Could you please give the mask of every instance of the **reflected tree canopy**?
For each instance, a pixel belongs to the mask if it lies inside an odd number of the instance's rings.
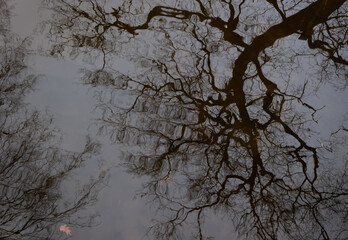
[[[327,82],[344,89],[347,83],[347,0],[285,0],[231,1],[225,0],[155,1],[126,1],[118,4],[114,1],[78,0],[45,1],[46,6],[56,12],[48,26],[51,39],[55,42],[49,54],[76,57],[83,55],[86,60],[101,67],[95,70],[85,70],[85,83],[97,87],[98,108],[101,113],[101,132],[109,134],[112,141],[123,143],[131,147],[125,157],[125,165],[130,173],[150,177],[142,194],[164,210],[165,216],[152,226],[152,233],[159,239],[181,239],[180,228],[189,221],[196,224],[195,238],[203,239],[210,235],[204,231],[205,216],[212,210],[229,218],[235,224],[237,231],[248,238],[269,239],[343,239],[347,237],[347,152],[342,147],[346,139],[347,130],[343,125],[324,143],[319,144],[316,140],[320,133],[316,132],[316,114],[322,107],[307,103],[308,95]],[[127,59],[135,71],[120,70],[117,66],[119,58]]]
[[[32,110],[23,102],[23,98],[34,86],[37,76],[30,74],[24,62],[28,51],[29,41],[20,39],[10,31],[10,12],[6,1],[0,0],[0,125],[0,239],[61,239],[66,237],[60,232],[58,224],[65,223],[75,226],[84,226],[92,224],[93,216],[80,219],[73,214],[94,201],[101,186],[102,180],[91,180],[89,184],[82,185],[75,195],[63,198],[61,191],[61,184],[71,171],[81,166],[84,161],[96,155],[98,151],[98,144],[88,140],[83,151],[79,153],[70,152],[59,149],[60,138],[59,133],[52,124],[52,119],[48,114]]]

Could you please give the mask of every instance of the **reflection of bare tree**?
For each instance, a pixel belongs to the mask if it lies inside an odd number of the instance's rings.
[[[27,73],[25,69],[24,59],[26,54],[26,47],[27,41],[21,41],[7,29],[1,29],[0,34],[0,137],[0,239],[58,239],[57,234],[62,237],[64,235],[58,233],[58,224],[64,222],[71,223],[71,225],[90,224],[93,216],[79,220],[73,215],[80,209],[94,201],[102,180],[92,181],[84,186],[67,202],[62,201],[61,190],[61,183],[71,171],[79,167],[85,160],[90,158],[98,152],[98,144],[88,140],[83,151],[78,153],[64,151],[58,148],[59,140],[59,134],[52,124],[52,119],[46,114],[30,110],[23,102],[23,97],[34,85],[36,77]],[[0,21],[8,23],[1,26],[9,26],[9,12],[5,1],[0,0]]]
[[[110,134],[112,139],[133,146],[131,153],[126,156],[125,164],[131,173],[152,178],[146,185],[144,193],[168,213],[168,218],[152,226],[153,234],[160,239],[175,237],[179,228],[186,222],[194,220],[197,226],[197,238],[204,239],[204,216],[211,209],[222,212],[232,219],[240,232],[261,239],[293,238],[298,239],[313,239],[346,238],[348,233],[344,225],[347,220],[347,177],[346,167],[324,171],[334,158],[326,157],[328,151],[311,143],[313,122],[317,109],[304,101],[307,82],[294,81],[292,72],[301,69],[301,65],[316,62],[311,70],[311,83],[320,82],[334,74],[336,83],[342,78],[344,85],[347,62],[345,58],[346,7],[345,0],[291,1],[157,1],[151,3],[140,1],[128,1],[117,7],[103,1],[73,1],[63,0],[50,3],[57,13],[50,32],[64,42],[56,42],[53,53],[71,50],[70,54],[79,53],[83,50],[102,54],[103,65],[101,70],[92,72],[86,71],[86,83],[103,87],[98,96],[102,130]],[[112,59],[117,54],[133,61],[139,69],[130,77],[113,70]]]

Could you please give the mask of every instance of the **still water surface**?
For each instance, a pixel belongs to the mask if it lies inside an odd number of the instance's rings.
[[[238,1],[231,3],[227,1],[142,1],[131,3],[127,1],[43,1],[39,11],[40,1],[0,1],[1,27],[0,124],[0,192],[0,239],[210,239],[345,239],[348,235],[346,224],[347,208],[347,96],[347,48],[345,36],[347,18],[344,13],[348,6],[345,1]]]

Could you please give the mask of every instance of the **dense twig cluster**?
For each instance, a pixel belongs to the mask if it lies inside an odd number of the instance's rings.
[[[235,221],[238,231],[245,233],[254,233],[259,239],[278,239],[286,236],[297,239],[317,239],[344,238],[347,234],[347,229],[331,225],[325,215],[335,215],[337,222],[346,221],[347,211],[337,212],[340,207],[347,206],[346,170],[324,174],[320,169],[327,166],[319,148],[310,143],[310,132],[317,109],[304,101],[307,82],[295,82],[292,78],[292,72],[301,67],[302,55],[309,55],[320,63],[317,68],[338,72],[338,78],[345,78],[338,69],[346,68],[347,60],[343,58],[346,42],[346,17],[342,13],[347,9],[346,0],[290,1],[211,1],[207,0],[135,2],[129,0],[116,9],[101,1],[71,1],[63,0],[51,5],[56,11],[56,22],[52,24],[51,33],[63,39],[65,43],[57,42],[68,49],[77,32],[97,42],[99,38],[113,43],[100,46],[81,43],[80,47],[88,45],[92,51],[102,50],[104,63],[102,68],[93,72],[86,71],[85,83],[101,87],[98,97],[98,108],[102,110],[101,131],[110,134],[112,140],[124,143],[133,147],[125,158],[125,166],[133,174],[151,176],[152,180],[145,185],[144,193],[169,215],[167,221],[160,221],[151,228],[158,239],[174,238],[184,222],[194,219],[197,227],[197,238],[204,239],[204,214],[210,209],[221,210]],[[137,67],[137,72],[130,76],[113,70],[112,60],[116,55],[132,60]],[[322,80],[320,75],[309,79],[314,82]],[[307,40],[306,46],[300,41],[296,42],[300,34],[300,39]],[[75,44],[71,44],[70,49],[76,51]],[[285,44],[279,43],[286,38]]]
[[[60,139],[59,132],[54,128],[52,118],[46,113],[30,109],[28,105],[24,103],[24,97],[34,86],[37,76],[29,72],[25,64],[28,41],[20,39],[11,33],[10,29],[0,29],[0,36],[0,239],[58,239],[62,237],[58,231],[58,224],[67,221],[72,224],[85,226],[91,224],[94,216],[90,216],[77,220],[74,214],[95,200],[103,180],[92,180],[76,192],[76,196],[63,197],[61,191],[61,184],[68,175],[85,161],[95,156],[98,151],[98,144],[88,139],[84,149],[80,153],[65,151],[59,148]],[[10,26],[9,21],[10,14],[6,1],[0,0],[0,19],[1,23],[8,22],[4,26]]]

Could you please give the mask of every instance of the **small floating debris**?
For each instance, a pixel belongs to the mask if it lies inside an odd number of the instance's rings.
[[[71,235],[71,230],[68,228],[71,228],[66,226],[68,225],[65,224],[60,226],[60,231],[66,233],[67,235]]]

